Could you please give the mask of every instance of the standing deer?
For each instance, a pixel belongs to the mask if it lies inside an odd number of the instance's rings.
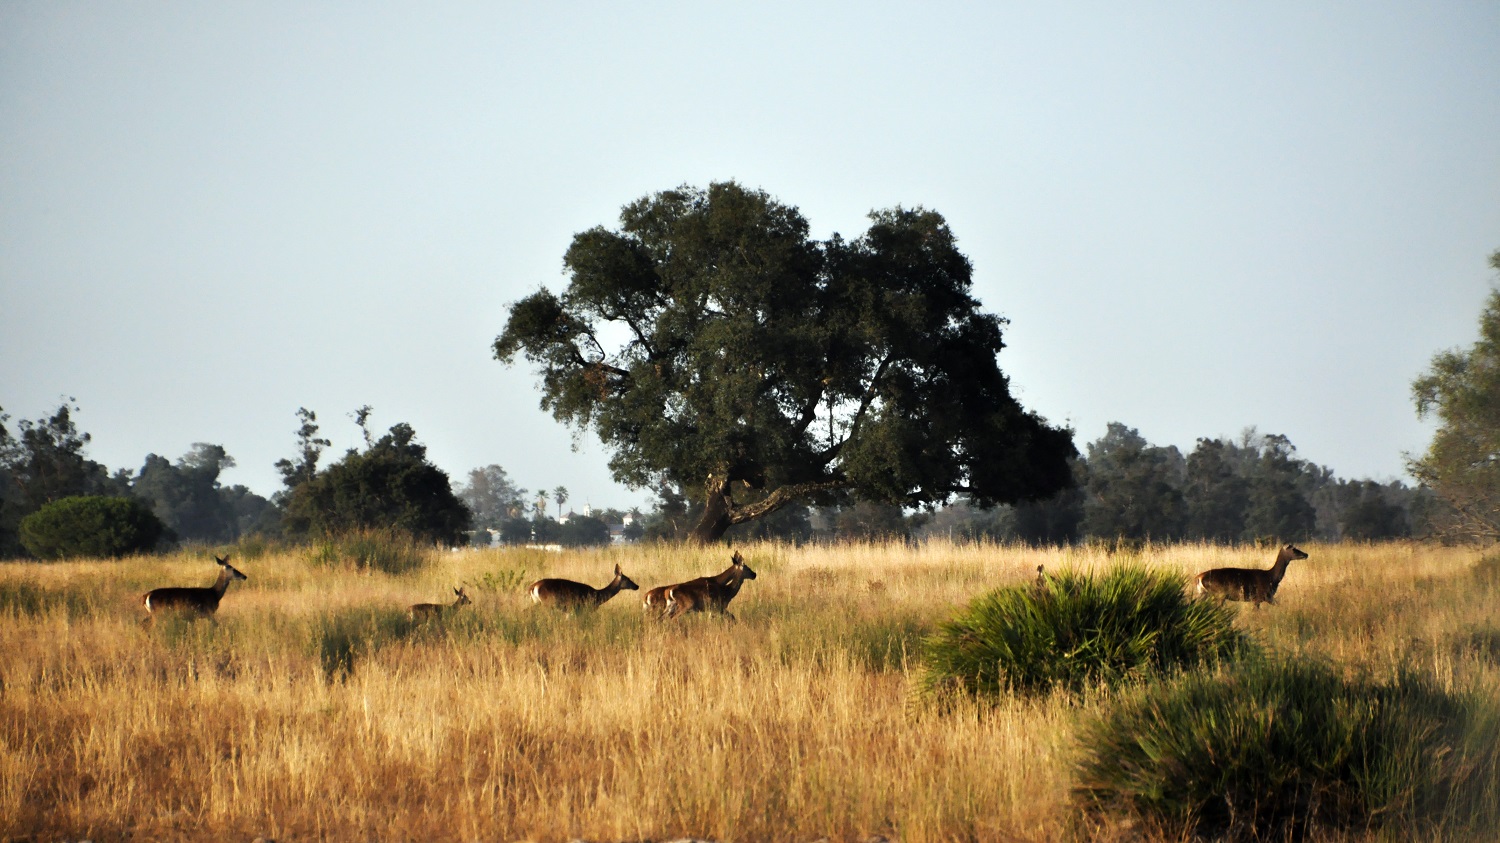
[[[412,621],[435,619],[439,618],[443,615],[462,606],[471,604],[471,599],[467,596],[462,588],[457,588],[453,590],[457,597],[453,604],[420,603],[409,606],[408,613]]]
[[[535,603],[570,611],[577,609],[596,609],[622,590],[638,590],[639,586],[621,571],[620,565],[615,564],[613,580],[603,587],[596,589],[586,584],[565,579],[551,578],[538,580],[530,586],[529,593]]]
[[[690,612],[715,612],[736,620],[727,607],[747,579],[756,579],[756,573],[745,564],[740,552],[733,553],[731,567],[712,577],[702,577],[668,587],[665,594],[669,618],[675,618]]]
[[[148,614],[148,621],[157,611],[178,610],[206,617],[214,614],[230,582],[234,580],[248,580],[247,576],[230,565],[227,557],[214,559],[221,569],[214,585],[207,587],[165,587],[152,590],[143,595],[142,603]]]
[[[1290,561],[1309,558],[1307,554],[1291,544],[1287,544],[1279,551],[1274,564],[1269,570],[1234,568],[1222,568],[1209,570],[1199,574],[1195,579],[1197,595],[1217,595],[1223,600],[1252,602],[1257,610],[1262,602],[1273,604],[1276,592],[1285,574]]]

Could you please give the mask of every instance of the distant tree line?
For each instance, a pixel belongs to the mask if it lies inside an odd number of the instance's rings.
[[[736,534],[736,538],[773,537],[796,541],[872,540],[945,538],[1054,545],[1096,541],[1199,541],[1228,544],[1269,539],[1288,540],[1367,541],[1438,536],[1442,504],[1429,490],[1394,481],[1345,480],[1299,456],[1288,437],[1248,430],[1236,440],[1203,438],[1186,457],[1174,446],[1153,446],[1133,428],[1112,422],[1103,437],[1089,444],[1073,464],[1074,486],[1039,502],[983,508],[962,499],[931,511],[905,511],[900,507],[865,501],[842,507],[790,507],[757,527],[755,534]],[[673,540],[695,521],[690,503],[664,489],[646,532],[647,536]]]

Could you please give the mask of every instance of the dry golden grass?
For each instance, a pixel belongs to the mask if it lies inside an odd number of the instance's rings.
[[[0,566],[0,838],[366,840],[660,840],[691,835],[723,840],[856,840],[880,833],[906,841],[1056,840],[1070,833],[1071,742],[1079,705],[1062,698],[937,714],[912,705],[917,646],[924,632],[981,591],[1035,576],[1036,566],[1102,568],[1120,561],[1100,550],[954,546],[852,545],[798,548],[767,544],[740,548],[760,578],[748,583],[732,607],[741,623],[700,616],[663,624],[643,620],[639,592],[624,592],[593,615],[570,616],[531,606],[523,589],[538,576],[562,576],[602,586],[617,562],[644,588],[723,570],[730,551],[645,546],[564,554],[506,550],[436,554],[420,572],[398,577],[319,567],[295,550],[233,560],[250,580],[232,585],[214,621],[166,620],[144,627],[138,596],[152,586],[209,583],[215,572],[207,555]],[[1240,622],[1266,644],[1381,670],[1402,666],[1430,672],[1446,683],[1500,690],[1497,654],[1465,642],[1494,629],[1499,574],[1476,575],[1477,549],[1399,545],[1304,546],[1312,558],[1293,564],[1274,606],[1240,613]],[[1273,551],[1188,545],[1146,549],[1131,559],[1188,573],[1224,565],[1267,567]],[[403,611],[411,602],[446,601],[461,583],[475,601],[438,623],[410,624]]]

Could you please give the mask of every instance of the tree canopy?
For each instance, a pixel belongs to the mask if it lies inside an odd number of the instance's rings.
[[[717,540],[730,526],[759,518],[799,499],[832,503],[858,499],[909,507],[932,505],[961,494],[980,505],[1044,498],[1071,484],[1072,432],[1049,424],[1014,400],[998,364],[1004,319],[984,312],[970,292],[972,269],[941,214],[920,208],[876,211],[863,237],[814,241],[799,210],[734,183],[715,183],[705,190],[686,186],[643,198],[623,208],[619,231],[598,227],[576,235],[563,260],[571,282],[560,296],[544,289],[512,305],[506,326],[493,345],[496,358],[508,365],[520,354],[541,374],[542,407],[577,430],[593,430],[610,451],[615,478],[637,488],[669,483],[706,505],[691,538],[701,542]]]
[[[367,528],[396,528],[424,540],[456,543],[470,522],[470,512],[453,492],[448,475],[427,460],[425,447],[415,441],[415,430],[401,422],[362,452],[351,449],[342,460],[309,475],[305,469],[317,463],[317,450],[306,447],[315,442],[316,427],[307,429],[315,417],[303,410],[304,427],[299,432],[299,448],[304,452],[300,466],[287,461],[283,472],[289,484],[298,477],[305,477],[287,492],[283,522],[289,532],[327,535]]]
[[[1413,393],[1419,417],[1435,417],[1439,426],[1425,455],[1409,461],[1409,471],[1451,507],[1453,518],[1451,531],[1464,537],[1488,540],[1500,538],[1500,291],[1492,291],[1480,318],[1480,339],[1471,348],[1450,350],[1434,356],[1429,372],[1413,382]],[[1491,255],[1490,265],[1500,271],[1500,250]]]

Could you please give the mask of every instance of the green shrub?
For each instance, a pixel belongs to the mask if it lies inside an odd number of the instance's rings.
[[[41,560],[75,557],[118,557],[153,549],[165,528],[146,503],[135,498],[119,497],[77,496],[50,502],[22,520],[19,526],[20,539],[26,550]]]
[[[418,544],[412,536],[398,530],[362,529],[320,539],[313,544],[309,561],[327,567],[350,567],[360,570],[376,570],[390,574],[402,574],[421,569],[428,560],[428,550]]]
[[[1166,837],[1195,836],[1229,840],[1296,839],[1337,832],[1364,833],[1386,829],[1421,839],[1444,832],[1492,828],[1500,809],[1500,718],[1494,702],[1473,694],[1447,694],[1430,681],[1405,674],[1386,684],[1363,677],[1347,680],[1325,664],[1251,658],[1210,671],[1192,672],[1126,696],[1080,730],[1081,755],[1074,797],[1088,823],[1145,826]]]
[[[1031,583],[999,589],[978,598],[924,641],[924,671],[918,690],[929,699],[956,692],[989,698],[1011,691],[1037,695],[1058,688],[1076,691],[1102,684],[1109,685],[1237,654],[1248,642],[1233,626],[1234,611],[1215,601],[1191,601],[1184,594],[1185,576],[1125,565],[1095,579],[1069,570],[1046,578],[1043,584]]]

